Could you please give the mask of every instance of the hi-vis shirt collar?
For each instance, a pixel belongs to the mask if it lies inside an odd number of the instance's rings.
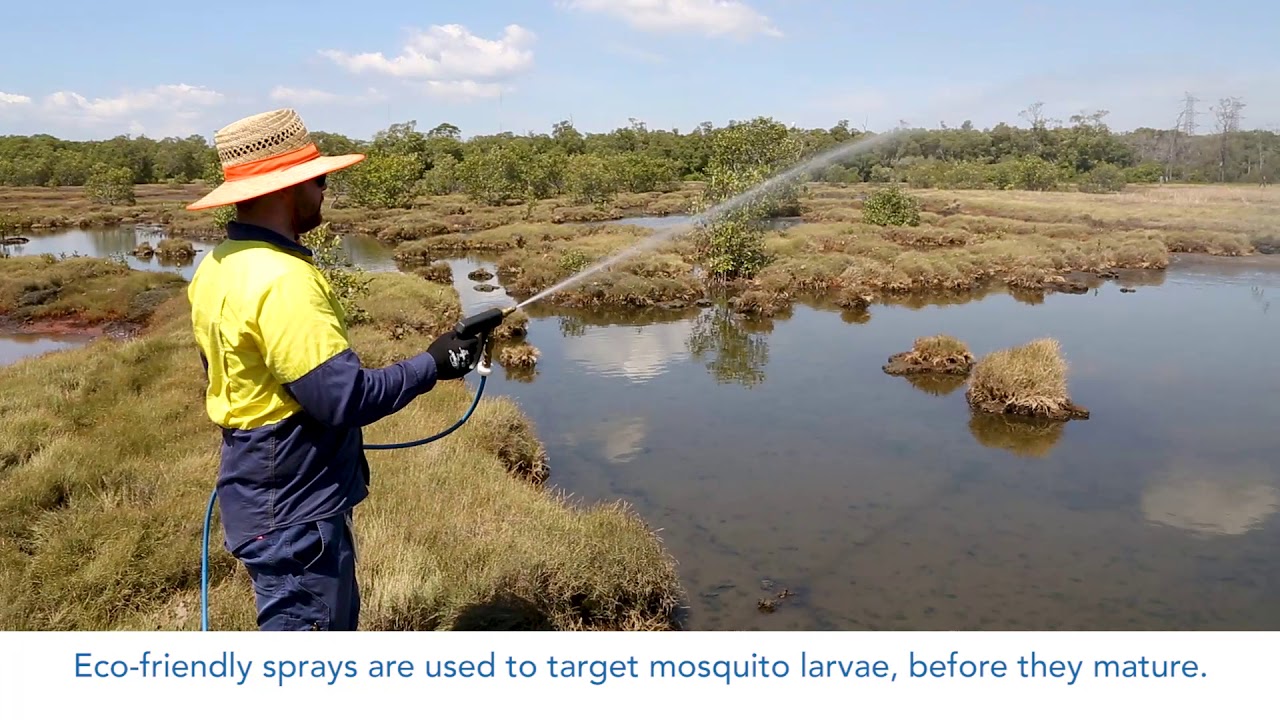
[[[264,227],[232,220],[227,223],[226,231],[229,240],[247,240],[268,242],[289,251],[301,254],[309,258],[313,257],[312,250],[286,237],[279,233]]]

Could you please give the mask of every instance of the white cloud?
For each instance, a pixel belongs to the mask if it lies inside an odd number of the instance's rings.
[[[506,89],[502,84],[478,82],[473,80],[459,80],[443,81],[433,80],[426,83],[426,89],[428,93],[439,98],[455,101],[463,101],[475,99],[488,99],[498,97]]]
[[[532,67],[534,54],[530,47],[536,38],[532,32],[518,25],[508,25],[500,38],[492,40],[473,35],[464,25],[431,26],[425,31],[414,31],[398,56],[389,59],[381,52],[350,53],[337,50],[325,50],[320,53],[352,73],[369,72],[402,79],[446,82],[491,80],[513,76]]]
[[[277,86],[270,92],[270,98],[274,101],[296,106],[315,105],[352,105],[372,101],[379,101],[385,99],[385,95],[377,89],[371,89],[360,95],[345,95],[317,89]]]
[[[143,89],[127,90],[115,96],[90,98],[78,92],[65,90],[49,93],[39,100],[24,96],[0,93],[0,107],[15,109],[19,118],[44,132],[88,131],[97,136],[120,133],[155,136],[182,135],[207,131],[202,122],[207,109],[225,102],[225,97],[221,93],[202,87],[184,84],[169,84]]]
[[[61,91],[48,95],[43,102],[44,109],[52,113],[80,119],[89,122],[130,118],[143,111],[161,110],[183,116],[199,115],[196,109],[220,104],[225,97],[216,91],[184,84],[158,86],[141,91],[127,91],[115,97],[88,99],[77,92]]]
[[[560,7],[607,14],[622,19],[638,29],[653,32],[691,31],[713,37],[730,36],[746,38],[757,34],[781,38],[782,33],[768,17],[739,0],[559,0]]]

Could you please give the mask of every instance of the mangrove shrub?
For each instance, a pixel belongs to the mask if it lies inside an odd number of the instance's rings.
[[[920,205],[918,200],[897,187],[890,187],[877,190],[864,202],[863,217],[865,223],[881,226],[917,226],[920,221]]]

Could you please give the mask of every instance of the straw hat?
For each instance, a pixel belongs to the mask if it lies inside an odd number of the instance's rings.
[[[364,153],[324,157],[311,139],[308,131],[298,114],[292,109],[279,109],[244,118],[221,129],[215,134],[215,145],[226,181],[199,200],[188,205],[187,210],[199,210],[231,204],[267,194],[356,164],[365,158]]]

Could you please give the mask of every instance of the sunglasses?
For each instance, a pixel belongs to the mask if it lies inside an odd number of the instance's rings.
[[[322,189],[325,189],[327,185],[327,175],[321,175],[313,179],[317,186]]]

